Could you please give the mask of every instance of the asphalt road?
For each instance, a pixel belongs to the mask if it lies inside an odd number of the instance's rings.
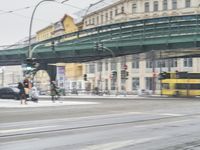
[[[0,108],[0,150],[187,150],[200,149],[200,99],[188,99],[184,98],[180,99],[166,98],[145,98],[123,99],[83,99],[69,98],[63,101],[67,101],[95,102],[95,104],[85,105],[69,105],[44,107]]]

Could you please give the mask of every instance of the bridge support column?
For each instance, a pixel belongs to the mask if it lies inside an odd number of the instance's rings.
[[[48,65],[47,68],[47,72],[49,75],[51,81],[55,81],[56,79],[56,66],[50,65]]]
[[[56,66],[54,65],[48,65],[48,63],[40,63],[39,71],[41,69],[42,70],[46,70],[49,76],[50,80],[51,81],[55,81],[56,79]]]

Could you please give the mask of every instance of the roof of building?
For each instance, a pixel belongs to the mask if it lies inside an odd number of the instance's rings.
[[[124,0],[100,0],[95,3],[91,4],[86,8],[82,10],[75,13],[75,15],[76,15],[78,19],[75,19],[76,24],[77,23],[83,21],[84,17],[96,12],[103,9],[107,7],[123,1]]]

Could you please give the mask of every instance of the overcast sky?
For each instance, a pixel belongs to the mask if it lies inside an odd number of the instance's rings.
[[[0,0],[0,46],[13,44],[23,39],[28,36],[29,32],[29,27],[31,15],[33,11],[34,7],[40,0]],[[69,0],[69,1],[62,4],[57,3],[53,2],[45,2],[40,5],[36,11],[33,23],[32,33],[34,34],[35,32],[48,25],[61,19],[65,13],[70,15],[74,15],[76,11],[77,12],[87,7],[92,3],[94,3],[99,0]],[[64,0],[58,0],[57,1],[61,2]],[[8,12],[12,10],[12,13]]]

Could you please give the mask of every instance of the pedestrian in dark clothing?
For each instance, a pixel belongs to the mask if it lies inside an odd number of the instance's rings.
[[[50,89],[51,87],[50,91],[51,91],[52,102],[55,102],[55,96],[60,96],[58,91],[59,89],[56,85],[55,81],[51,81]]]
[[[27,101],[25,91],[24,86],[20,81],[18,84],[19,93],[21,102],[21,104],[23,104],[23,100],[24,100],[24,104],[27,104]]]

